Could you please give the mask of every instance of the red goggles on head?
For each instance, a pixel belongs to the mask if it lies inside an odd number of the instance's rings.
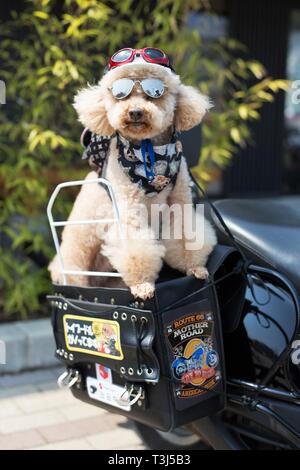
[[[162,50],[155,48],[150,47],[146,47],[142,49],[124,48],[118,51],[110,58],[108,66],[108,70],[132,62],[141,58],[143,61],[168,67],[172,69],[170,65],[170,61],[168,57]]]

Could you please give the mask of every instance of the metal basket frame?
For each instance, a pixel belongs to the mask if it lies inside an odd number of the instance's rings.
[[[67,286],[67,281],[66,274],[75,275],[96,276],[121,277],[120,273],[109,272],[70,270],[65,269],[65,268],[60,248],[60,244],[57,232],[56,227],[63,227],[69,225],[94,224],[117,223],[120,236],[122,240],[122,228],[120,220],[120,214],[114,192],[110,182],[103,178],[97,178],[95,179],[81,180],[64,182],[57,185],[50,198],[47,207],[47,214],[54,243],[63,279],[63,284]],[[53,206],[59,193],[63,188],[70,187],[82,186],[86,184],[100,184],[106,187],[112,203],[112,207],[114,215],[114,218],[108,219],[90,219],[72,220],[58,221],[54,220],[52,212]]]

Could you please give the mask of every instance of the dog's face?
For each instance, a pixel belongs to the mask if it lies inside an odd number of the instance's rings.
[[[114,69],[104,76],[98,85],[80,91],[75,98],[74,106],[78,113],[80,121],[93,132],[102,135],[110,135],[117,131],[127,138],[133,140],[141,140],[147,138],[152,138],[161,134],[173,125],[178,131],[190,129],[199,123],[210,106],[208,98],[202,95],[194,88],[182,85],[178,76],[161,66],[148,64],[142,65],[128,66],[124,65]],[[146,95],[138,82],[134,86],[129,96],[120,100],[113,96],[111,89],[114,82],[123,78],[127,78],[135,80],[140,80],[152,78],[161,80],[166,88],[161,98],[152,98]]]
[[[101,85],[103,92],[103,100],[105,108],[107,112],[107,118],[112,128],[119,131],[127,138],[139,140],[155,136],[165,131],[173,122],[176,103],[176,96],[179,84],[178,78],[174,75],[170,73],[162,67],[152,67],[152,70],[146,66],[141,65],[132,67],[121,67],[102,79]],[[164,85],[165,89],[163,95],[159,98],[150,98],[143,90],[139,83],[136,82],[129,96],[121,100],[114,98],[111,92],[111,88],[114,82],[123,78],[127,78],[140,81],[151,78],[160,79]]]

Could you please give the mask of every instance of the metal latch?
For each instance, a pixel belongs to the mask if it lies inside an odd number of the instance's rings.
[[[117,400],[118,401],[120,405],[125,406],[123,405],[130,406],[131,406],[135,404],[138,400],[143,400],[145,397],[143,388],[139,385],[138,390],[135,385],[131,385],[129,388],[126,384],[126,388],[124,391]]]
[[[80,374],[78,370],[74,369],[70,369],[65,371],[61,374],[57,380],[57,383],[60,388],[70,388],[79,380],[80,376]]]

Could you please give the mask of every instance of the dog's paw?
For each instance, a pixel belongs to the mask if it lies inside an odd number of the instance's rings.
[[[153,284],[149,282],[145,282],[145,283],[135,285],[130,287],[131,292],[135,298],[139,298],[140,299],[145,300],[154,296],[155,288],[154,284]]]
[[[203,279],[204,280],[208,279],[209,275],[208,271],[205,267],[201,267],[195,267],[191,268],[187,271],[187,275],[192,275],[199,279]]]

